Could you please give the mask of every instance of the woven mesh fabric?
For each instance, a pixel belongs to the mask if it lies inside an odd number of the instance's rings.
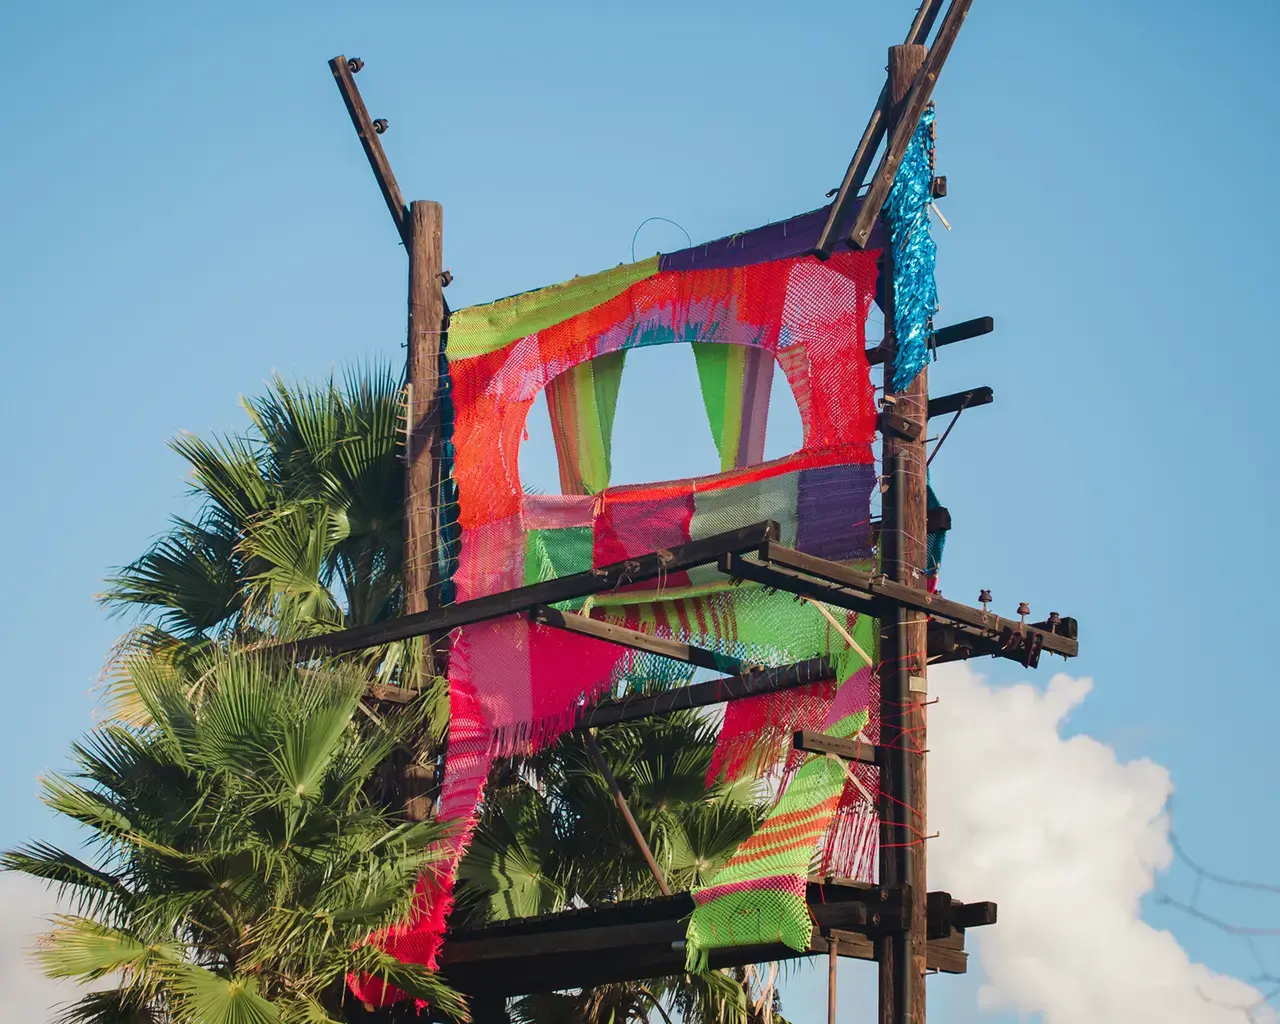
[[[769,400],[773,375],[773,359],[768,350],[737,345],[699,344],[693,346],[702,395],[722,471],[749,466],[762,461]]]
[[[869,558],[869,498],[875,478],[872,450],[876,411],[865,351],[864,326],[875,285],[877,252],[839,252],[825,263],[807,255],[710,269],[660,271],[657,259],[452,314],[449,345],[461,549],[453,579],[460,602],[771,519],[780,523],[782,542],[830,559],[859,560]],[[420,883],[420,905],[410,921],[376,938],[405,960],[434,964],[451,898],[451,879],[465,847],[492,758],[536,750],[572,726],[585,701],[628,686],[671,685],[689,679],[688,666],[531,623],[521,614],[458,629],[449,664],[451,724],[439,818],[456,826],[437,875]],[[599,618],[695,644],[751,664],[778,665],[818,656],[848,657],[842,633],[813,607],[751,585],[734,586],[713,567],[702,567],[567,605]],[[691,342],[704,352],[700,365],[723,460],[735,469],[710,477],[631,487],[606,487],[612,414],[624,352],[632,347]],[[525,495],[520,482],[518,456],[527,413],[538,392],[549,387],[566,495]],[[765,428],[761,401],[776,357],[788,378],[801,415],[804,445],[792,456],[757,465]],[[842,789],[821,767],[799,766],[783,800],[805,803],[804,793],[830,790],[824,823],[838,811]],[[792,698],[794,720],[828,720],[843,691],[826,686]],[[744,719],[729,735],[722,760],[757,737],[774,743],[777,721],[756,727]],[[869,626],[839,612],[846,630]],[[362,985],[361,996],[382,1002],[378,990]],[[811,854],[826,825],[808,842]]]
[[[552,380],[546,390],[548,408],[557,455],[562,493],[568,495],[594,494],[607,487],[610,477],[613,422],[626,352],[622,351],[574,367]]]
[[[777,803],[760,828],[746,840],[707,886],[694,890],[695,909],[687,929],[687,970],[706,970],[709,948],[781,942],[800,951],[810,948],[811,922],[805,896],[805,882],[812,862],[842,804],[848,783],[843,763],[816,755],[806,755],[782,790]],[[857,736],[869,722],[872,674],[878,628],[874,619],[858,619],[852,634],[859,648],[847,647],[840,656],[837,674],[841,680],[821,726],[824,733],[845,737]],[[861,841],[868,852],[873,848],[876,831],[873,805],[863,798]]]
[[[939,530],[927,534],[926,563],[926,568],[928,587],[931,592],[935,591],[937,587],[937,581],[946,541],[947,531]],[[932,509],[941,507],[931,484],[927,484],[927,508]]]

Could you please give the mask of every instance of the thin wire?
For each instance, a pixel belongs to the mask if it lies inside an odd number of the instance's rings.
[[[692,247],[691,237],[686,229],[675,221],[665,217],[657,216],[651,216],[642,221],[633,235],[631,246],[631,262],[636,262],[635,248],[639,233],[644,226],[653,221],[658,221],[668,223],[678,228],[681,232],[685,234],[688,246]]]

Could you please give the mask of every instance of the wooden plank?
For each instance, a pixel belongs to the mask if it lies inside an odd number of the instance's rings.
[[[881,434],[892,434],[898,439],[916,442],[921,441],[925,430],[924,425],[920,423],[891,411],[886,411],[878,414],[876,428]]]
[[[911,138],[928,103],[939,75],[972,4],[972,0],[952,0],[933,44],[908,94],[895,112],[895,123],[878,170],[872,178],[849,237],[850,244],[856,248],[865,247],[875,220],[879,216]]]
[[[933,349],[992,333],[994,329],[994,319],[988,316],[973,319],[936,330],[930,343]],[[885,362],[885,354],[882,344],[866,349],[866,357],[870,365],[879,365]]]
[[[852,593],[847,587],[837,591],[797,572],[773,565],[764,566],[737,555],[722,556],[719,562],[719,569],[732,578],[747,580],[774,589],[792,593],[869,615],[877,616],[884,612],[887,605],[876,600],[873,595]]]
[[[783,547],[773,540],[761,546],[760,557],[771,566],[785,567],[802,574],[832,582],[849,589],[852,600],[864,602],[874,598],[881,598],[927,614],[936,619],[970,627],[988,636],[998,637],[1007,631],[1039,636],[1043,649],[1067,657],[1076,657],[1079,651],[1078,641],[1074,637],[1047,631],[1029,623],[1023,626],[1020,622],[905,586],[896,582]]]
[[[1054,652],[1069,658],[1079,650],[1074,634],[1075,619],[1061,618],[1056,632],[1049,629],[1047,622],[1032,623],[1019,633],[1019,623],[1012,623],[1003,631],[938,619],[927,622],[927,649],[929,661],[949,662],[979,657],[998,657],[1035,668],[1041,652],[1050,648],[1044,642],[1044,636],[1053,636]],[[735,578],[750,580],[770,588],[800,595],[838,607],[883,618],[893,613],[894,600],[857,590],[846,585],[825,584],[802,573],[775,565],[762,566],[736,555],[721,560],[721,570]]]
[[[622,646],[666,657],[693,665],[718,671],[741,672],[742,666],[737,659],[687,644],[631,629],[571,612],[562,611],[542,605],[533,609],[529,614],[533,621],[569,632],[592,637]]]
[[[889,101],[887,80],[880,93],[863,134],[854,153],[834,200],[814,251],[820,259],[828,258],[836,243],[839,224],[845,218],[865,179],[884,134],[886,125],[886,113]],[[904,40],[908,44],[918,44],[926,41],[945,0],[923,0]]]
[[[578,909],[531,919],[518,919],[448,934],[441,955],[441,968],[446,978],[464,992],[513,995],[680,974],[684,970],[686,919],[694,907],[689,893],[677,893],[670,897]],[[777,943],[710,950],[712,969],[778,960],[788,960],[828,952],[828,937],[837,937],[839,955],[871,960],[876,956],[869,937],[899,928],[909,901],[904,891],[841,880],[808,883],[805,894],[815,923],[809,950],[798,951]],[[963,932],[957,931],[929,946],[929,969],[956,972],[964,971]]]
[[[993,925],[997,923],[998,905],[990,900],[970,903],[953,903],[952,917],[955,927],[962,929]]]
[[[928,400],[927,415],[931,418],[956,413],[966,409],[980,407],[994,402],[994,395],[991,387],[982,386]]]
[[[587,728],[671,713],[681,710],[708,706],[728,701],[834,680],[834,669],[827,658],[816,658],[788,666],[755,669],[736,675],[690,685],[655,694],[604,701],[584,712],[578,728]]]
[[[366,691],[369,696],[378,701],[397,704],[409,704],[421,695],[421,691],[396,685],[382,684],[370,684]]]
[[[754,550],[778,535],[777,523],[762,522],[606,566],[478,598],[442,608],[324,634],[281,645],[277,649],[300,658],[318,652],[338,653],[354,651],[498,618],[508,614],[527,612],[538,605],[552,604],[613,591],[627,584],[655,579],[676,572],[716,562],[724,553]]]
[[[950,947],[940,942],[931,940],[928,944],[927,965],[929,970],[950,974],[963,974],[967,972],[967,955],[962,946],[958,949]],[[830,934],[839,941],[838,956],[870,961],[876,960],[876,951],[874,943],[865,936],[834,929]],[[957,933],[963,942],[963,933]]]
[[[369,114],[355,82],[348,59],[341,55],[331,59],[328,63],[393,220],[404,244],[410,246],[409,212]]]
[[[793,736],[793,745],[794,749],[817,754],[834,754],[843,759],[873,765],[880,764],[882,751],[874,745],[857,739],[838,737],[811,730],[797,730]]]

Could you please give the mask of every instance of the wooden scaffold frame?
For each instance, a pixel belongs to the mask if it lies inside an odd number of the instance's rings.
[[[408,257],[408,352],[406,374],[405,613],[400,618],[306,639],[290,646],[297,658],[352,651],[425,636],[425,671],[442,671],[451,629],[521,612],[543,624],[699,666],[724,670],[726,658],[695,647],[558,609],[554,605],[684,569],[713,565],[728,578],[751,581],[832,606],[872,614],[881,621],[881,739],[878,745],[805,731],[794,734],[796,749],[880,767],[881,876],[874,886],[836,878],[812,878],[807,895],[815,927],[807,954],[778,944],[712,950],[711,967],[735,966],[826,953],[829,957],[829,1019],[835,1021],[837,955],[878,962],[880,1024],[925,1024],[925,974],[965,971],[964,931],[996,922],[994,903],[963,903],[927,889],[925,720],[928,664],[982,656],[1002,657],[1034,668],[1044,651],[1070,658],[1078,653],[1075,620],[1055,614],[1039,623],[1010,619],[927,592],[925,535],[950,526],[947,510],[926,508],[927,420],[991,403],[992,390],[984,387],[930,399],[926,369],[900,393],[891,386],[894,357],[892,252],[880,272],[885,338],[867,353],[870,364],[885,366],[885,403],[877,425],[882,438],[883,501],[878,533],[881,573],[859,571],[780,545],[777,524],[764,522],[577,574],[450,605],[440,603],[438,542],[441,532],[441,344],[448,331],[441,206],[433,202],[405,203],[379,138],[387,122],[371,119],[353,79],[364,62],[339,56],[328,62]],[[449,932],[440,958],[448,981],[471,995],[477,1020],[504,1019],[503,1001],[510,996],[683,972],[684,924],[694,905],[688,893],[669,893],[641,832],[631,828],[665,896]],[[902,45],[890,48],[887,79],[829,211],[814,253],[825,260],[839,241],[864,247],[973,0],[923,0]],[[776,668],[753,668],[654,695],[603,700],[583,709],[577,728],[586,731],[589,750],[629,823],[630,810],[591,736],[599,726],[744,698],[835,678],[832,664],[819,658]],[[401,766],[407,814],[422,818],[430,810],[424,768],[411,763]],[[986,317],[935,330],[933,349],[991,332],[995,324]],[[372,697],[391,703],[413,700],[412,687],[377,686]],[[945,194],[945,179],[935,179],[935,195]],[[860,199],[852,227],[841,230]]]

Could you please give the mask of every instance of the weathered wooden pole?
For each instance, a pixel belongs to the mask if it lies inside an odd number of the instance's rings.
[[[404,549],[404,614],[427,611],[436,606],[440,564],[437,551],[440,448],[441,441],[439,356],[444,317],[441,204],[430,201],[411,202],[408,224],[409,286],[408,290],[407,413]]]
[[[836,1024],[838,1010],[837,987],[837,973],[839,949],[839,941],[834,935],[828,934],[828,991],[827,1024]]]
[[[412,201],[408,211],[406,248],[409,256],[405,480],[403,573],[404,615],[428,611],[438,606],[441,460],[440,371],[441,338],[445,323],[441,204],[430,201]],[[410,751],[400,773],[406,817],[415,821],[427,820],[431,812],[432,768],[417,761],[417,752]],[[423,637],[422,674],[434,674],[440,667],[433,636]],[[419,686],[422,680],[405,680],[404,685]]]
[[[925,825],[924,703],[927,623],[923,615],[899,607],[883,624],[881,656],[881,744],[891,749],[882,768],[881,878],[884,884],[905,884],[911,887],[911,912],[905,933],[879,940],[880,1024],[925,1024],[925,980],[927,947]],[[884,391],[887,409],[906,422],[913,440],[887,429],[882,432],[882,471],[889,482],[882,513],[882,569],[891,579],[924,589],[927,585],[925,571],[927,561],[926,488],[927,367],[903,392],[894,390],[892,378],[897,345],[893,327],[893,254],[887,251],[884,263]],[[891,135],[903,113],[902,108],[927,54],[924,45],[901,45],[889,49],[889,129]]]

